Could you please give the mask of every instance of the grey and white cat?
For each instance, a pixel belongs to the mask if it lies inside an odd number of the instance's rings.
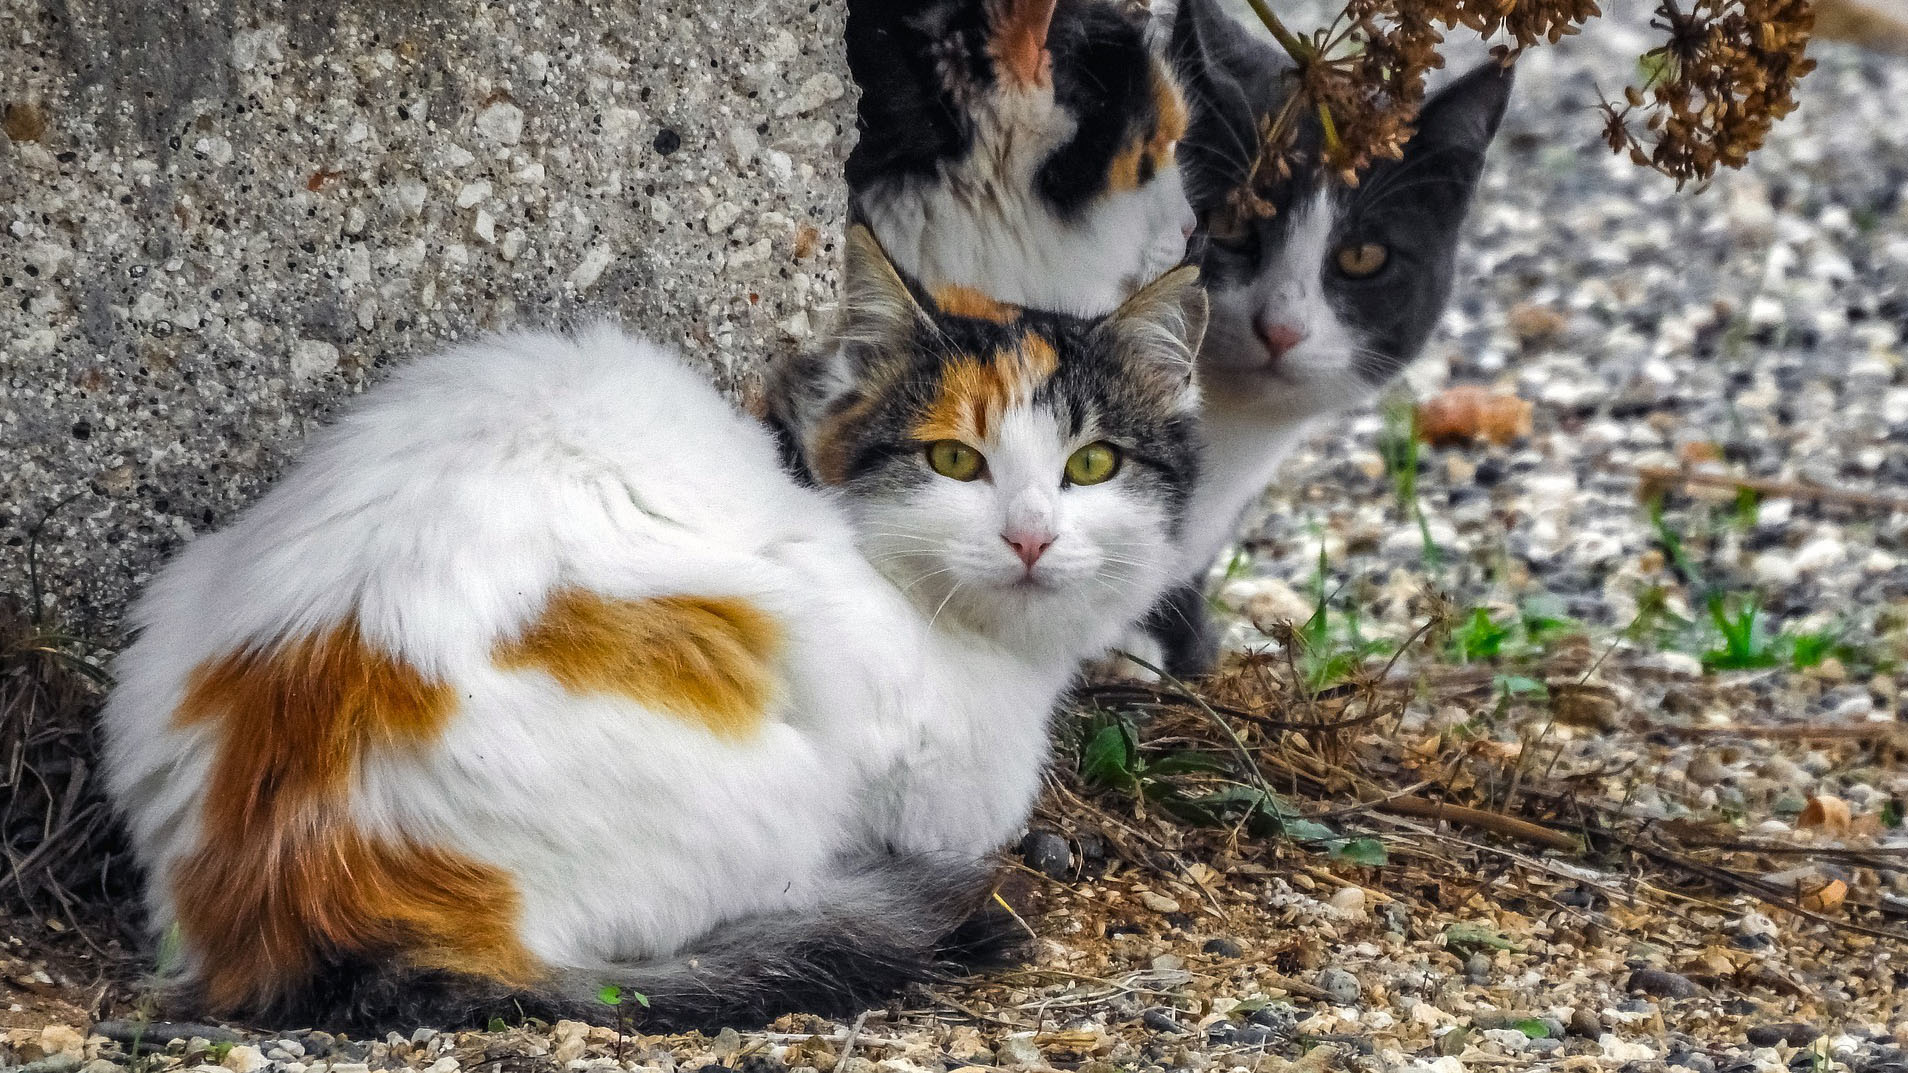
[[[1240,516],[1265,488],[1294,447],[1335,416],[1363,404],[1417,356],[1435,326],[1452,290],[1456,246],[1490,145],[1504,112],[1513,80],[1512,71],[1490,62],[1458,78],[1427,101],[1401,159],[1380,161],[1352,188],[1302,166],[1272,199],[1278,211],[1270,216],[1241,216],[1228,196],[1246,180],[1261,122],[1286,98],[1291,62],[1280,50],[1221,11],[1217,0],[1179,0],[1165,36],[1193,115],[1179,156],[1206,241],[1201,264],[1211,300],[1211,324],[1199,356],[1207,453],[1187,523],[1182,566],[1187,581],[1154,609],[1130,650],[1179,674],[1207,669],[1218,653],[1200,596],[1207,571],[1234,535]],[[1318,133],[1301,133],[1301,147]]]

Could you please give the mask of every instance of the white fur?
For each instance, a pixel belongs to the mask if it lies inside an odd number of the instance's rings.
[[[784,476],[769,436],[669,353],[602,328],[575,340],[526,334],[467,345],[411,364],[314,443],[305,460],[228,529],[192,543],[158,576],[132,614],[141,634],[116,664],[119,682],[104,711],[109,781],[149,875],[154,929],[173,923],[171,866],[199,848],[201,807],[217,753],[207,728],[181,729],[174,718],[193,668],[240,648],[330,628],[356,614],[368,643],[452,684],[460,702],[446,733],[425,748],[375,750],[361,761],[349,799],[360,829],[451,850],[508,872],[523,897],[519,936],[552,969],[672,953],[725,920],[810,904],[841,856],[884,848],[981,856],[1017,833],[1039,788],[1050,710],[1082,657],[1100,650],[1153,599],[1170,570],[1166,551],[1128,546],[1145,521],[1108,522],[1128,505],[1109,484],[1053,493],[1068,448],[1037,412],[1016,413],[993,446],[994,484],[945,481],[926,532],[918,510],[845,508]],[[629,599],[672,594],[739,596],[772,615],[786,632],[777,703],[758,732],[736,742],[615,695],[572,695],[540,671],[496,667],[492,646],[522,630],[561,586]],[[997,533],[1006,519],[1051,521],[1060,535],[1029,588]]]
[[[860,206],[883,248],[903,274],[931,290],[952,285],[971,287],[999,301],[1030,308],[1092,316],[1109,313],[1134,291],[1181,261],[1194,220],[1177,163],[1159,169],[1151,181],[1133,190],[1101,195],[1072,218],[1059,218],[1035,191],[1035,176],[1044,160],[1071,137],[1073,122],[1054,106],[1051,87],[1003,91],[973,105],[977,129],[970,154],[932,179],[912,178],[885,182],[861,194]]]
[[[1354,355],[1364,344],[1357,330],[1344,322],[1326,299],[1324,285],[1335,222],[1331,196],[1322,193],[1297,210],[1275,265],[1264,266],[1246,286],[1211,289],[1209,326],[1198,358],[1203,390],[1207,447],[1200,481],[1189,509],[1181,562],[1186,577],[1199,577],[1231,541],[1241,514],[1257,499],[1291,451],[1324,419],[1367,402],[1377,389],[1355,370]],[[1273,362],[1254,325],[1260,321],[1290,325],[1304,332],[1304,339]]]

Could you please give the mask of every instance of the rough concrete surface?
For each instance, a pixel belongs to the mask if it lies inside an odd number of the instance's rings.
[[[800,343],[832,300],[832,246],[843,220],[840,156],[852,138],[852,102],[840,53],[843,5],[764,0],[630,2],[357,0],[336,4],[270,0],[0,0],[0,377],[0,592],[28,593],[30,545],[47,603],[66,625],[110,641],[127,597],[171,548],[227,520],[295,453],[307,431],[392,361],[485,330],[609,315],[709,362],[727,384],[746,392],[767,359]]]

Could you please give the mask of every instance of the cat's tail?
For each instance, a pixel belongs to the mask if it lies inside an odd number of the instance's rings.
[[[909,984],[945,981],[963,973],[1010,963],[1019,954],[1023,933],[1007,911],[990,908],[994,874],[986,862],[919,855],[882,855],[861,860],[835,874],[819,901],[808,909],[759,915],[721,926],[681,953],[663,959],[560,971],[530,989],[505,989],[489,981],[448,972],[359,971],[330,1005],[350,1025],[382,1030],[397,1022],[445,1027],[529,1016],[629,1024],[645,1032],[762,1024],[790,1011],[844,1017],[888,1001]]]

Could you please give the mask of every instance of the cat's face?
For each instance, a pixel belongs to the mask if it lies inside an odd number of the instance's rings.
[[[852,0],[847,35],[849,65],[862,92],[858,109],[859,141],[846,166],[855,206],[904,275],[929,287],[961,284],[1020,306],[1092,315],[1108,312],[1129,294],[1182,259],[1194,222],[1176,155],[1189,118],[1184,98],[1168,66],[1146,47],[1143,24],[1113,0]]]
[[[1402,159],[1378,162],[1351,189],[1301,168],[1278,195],[1272,216],[1245,216],[1234,210],[1228,196],[1244,179],[1259,122],[1282,101],[1289,62],[1203,0],[1182,0],[1175,28],[1175,51],[1195,90],[1195,120],[1185,148],[1207,242],[1202,262],[1212,299],[1212,326],[1199,359],[1210,406],[1244,409],[1274,420],[1300,419],[1362,403],[1416,356],[1442,313],[1451,289],[1456,243],[1485,155],[1506,104],[1512,75],[1490,63],[1471,72],[1428,100]]]
[[[1175,540],[1193,480],[1197,454],[1192,360],[1206,312],[1195,269],[1178,269],[1140,292],[1110,317],[1094,320],[1025,311],[955,289],[919,301],[889,266],[866,231],[857,227],[850,240],[840,348],[794,366],[777,387],[778,414],[797,440],[804,463],[819,484],[837,490],[857,523],[865,555],[929,615],[1012,643],[1050,648],[1057,638],[1077,638],[1086,652],[1142,612],[1171,574]]]

